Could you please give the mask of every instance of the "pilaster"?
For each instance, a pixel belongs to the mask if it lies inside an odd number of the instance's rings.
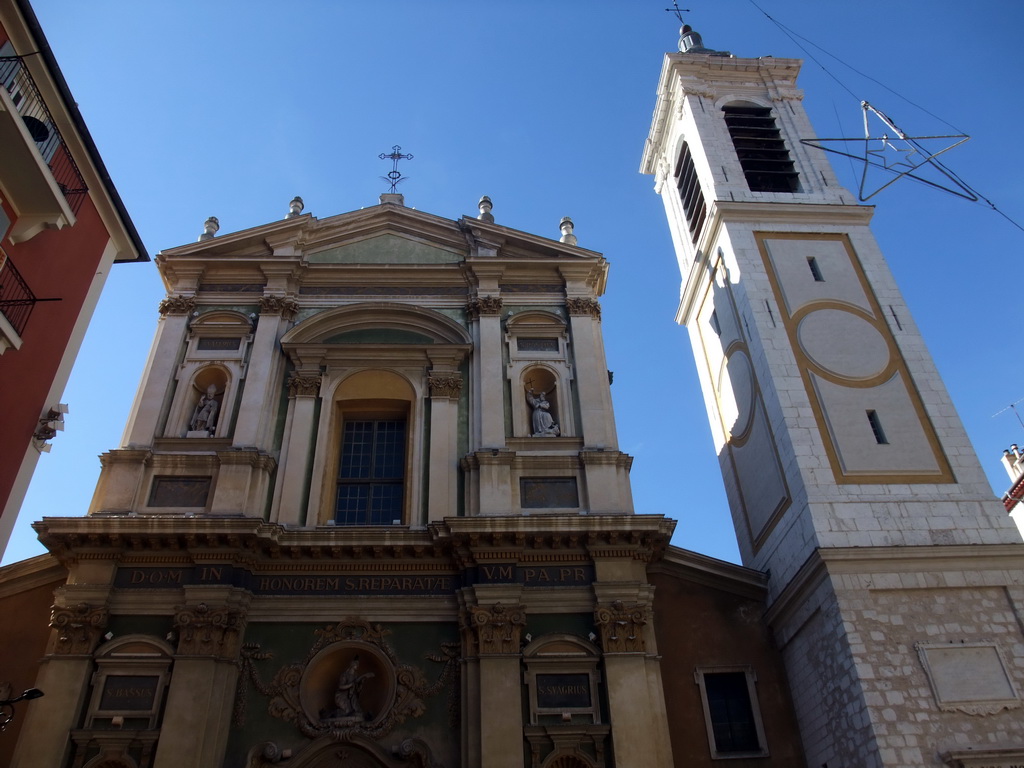
[[[581,417],[581,430],[585,446],[589,448],[615,448],[617,444],[613,415],[605,354],[600,331],[600,305],[596,299],[585,295],[584,297],[568,297],[565,304],[569,313]]]
[[[179,362],[190,315],[196,305],[194,296],[176,295],[165,299],[158,305],[161,316],[142,380],[122,441],[125,446],[151,446],[159,427],[162,414],[169,397],[169,390],[175,379],[174,373]]]
[[[185,591],[188,604],[176,607],[174,623],[178,638],[178,647],[167,697],[159,742],[153,768],[211,768],[222,764],[231,720],[225,714],[231,710],[238,673],[236,663],[246,622],[248,597],[240,591],[200,587]]]
[[[520,669],[521,661],[521,632],[526,623],[526,612],[524,606],[516,602],[495,602],[484,605],[469,605],[467,620],[471,628],[478,662],[479,686],[478,690],[481,758],[479,765],[489,768],[523,768],[523,728]],[[482,592],[492,599],[500,592],[504,597],[513,599],[520,589],[513,587],[503,587],[496,590],[482,590],[479,586],[476,590],[478,599]]]
[[[284,361],[283,356],[278,353],[277,344],[298,310],[298,302],[288,297],[266,295],[260,298],[260,314],[247,370],[245,386],[235,426],[233,445],[237,447],[267,447],[267,436],[275,410],[273,406],[277,391],[275,384],[279,379]]]
[[[463,383],[461,376],[457,371],[435,371],[427,378],[430,391],[430,441],[427,516],[428,522],[439,521],[448,516],[456,515],[458,472],[457,450],[458,430],[458,405]]]
[[[81,602],[71,605],[54,605],[49,626],[53,629],[47,655],[42,660],[35,687],[45,692],[45,696],[33,702],[28,709],[22,734],[31,734],[31,738],[20,739],[11,764],[11,768],[64,768],[70,747],[69,734],[77,725],[88,691],[93,671],[93,653],[101,640],[109,615],[106,605]]]
[[[475,353],[474,364],[474,390],[477,412],[474,448],[502,448],[505,444],[504,387],[504,369],[501,350],[502,346],[501,322],[502,300],[499,295],[486,295],[473,298],[468,303],[466,309],[471,322]]]
[[[308,484],[312,455],[316,404],[319,394],[321,379],[318,371],[294,372],[289,382],[289,400],[280,473],[280,491],[271,518],[286,525],[304,525],[305,495]]]

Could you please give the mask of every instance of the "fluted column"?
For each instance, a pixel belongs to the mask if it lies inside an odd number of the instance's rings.
[[[122,441],[123,446],[140,447],[151,446],[157,431],[169,390],[175,378],[175,371],[179,361],[179,352],[185,339],[189,314],[195,309],[196,303],[194,296],[171,296],[160,302],[159,309],[161,316],[142,378],[143,385],[137,393]]]
[[[305,494],[308,483],[312,457],[315,407],[321,383],[321,377],[318,372],[294,372],[289,382],[290,400],[285,428],[284,445],[279,472],[281,487],[273,517],[276,522],[288,525],[305,525]]]
[[[42,661],[35,686],[44,692],[45,696],[28,704],[24,727],[10,768],[65,768],[70,746],[69,732],[78,726],[93,672],[93,654],[101,639],[108,620],[107,606],[81,602],[68,606],[53,606],[50,624],[53,630],[47,654]]]

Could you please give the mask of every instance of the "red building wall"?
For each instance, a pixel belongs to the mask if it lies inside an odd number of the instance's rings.
[[[4,453],[10,452],[0,463],[0,510],[6,503],[20,466],[23,452],[29,445],[42,411],[55,403],[45,402],[109,238],[108,234],[91,200],[87,198],[82,205],[75,225],[61,230],[45,230],[25,242],[12,245],[8,239],[3,240],[3,248],[37,298],[59,298],[60,301],[37,302],[22,335],[23,344],[19,350],[9,349],[0,358],[0,431]],[[14,224],[16,216],[5,204],[5,211]]]

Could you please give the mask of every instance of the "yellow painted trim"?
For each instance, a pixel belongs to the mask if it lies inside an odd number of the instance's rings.
[[[847,235],[842,233],[810,233],[764,232],[754,231],[754,235],[777,306],[801,375],[835,481],[840,484],[922,484],[955,483],[955,478],[905,360],[884,318],[883,311]],[[851,472],[843,470],[819,397],[811,379],[812,374],[833,383],[852,388],[869,388],[888,380],[896,373],[902,374],[908,394],[939,468],[938,472]],[[799,308],[792,314],[788,311],[778,276],[766,244],[768,240],[816,240],[842,243],[874,315],[841,301],[817,301]],[[823,369],[802,352],[797,333],[799,322],[810,312],[825,308],[847,311],[869,322],[882,336],[890,350],[890,362],[882,372],[867,379],[841,377]]]

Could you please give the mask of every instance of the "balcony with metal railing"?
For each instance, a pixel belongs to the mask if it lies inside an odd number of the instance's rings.
[[[8,348],[18,349],[21,345],[21,338],[37,299],[33,292],[2,248],[0,248],[0,355]]]
[[[47,225],[61,226],[72,222],[86,196],[88,188],[52,115],[22,56],[1,56],[0,62],[0,145],[5,148],[0,161],[0,173],[4,174],[7,187],[21,187],[26,204],[18,207],[30,216],[34,214]],[[60,216],[65,206],[72,217]],[[52,198],[58,194],[64,199],[57,204]],[[53,178],[37,180],[41,173]]]

